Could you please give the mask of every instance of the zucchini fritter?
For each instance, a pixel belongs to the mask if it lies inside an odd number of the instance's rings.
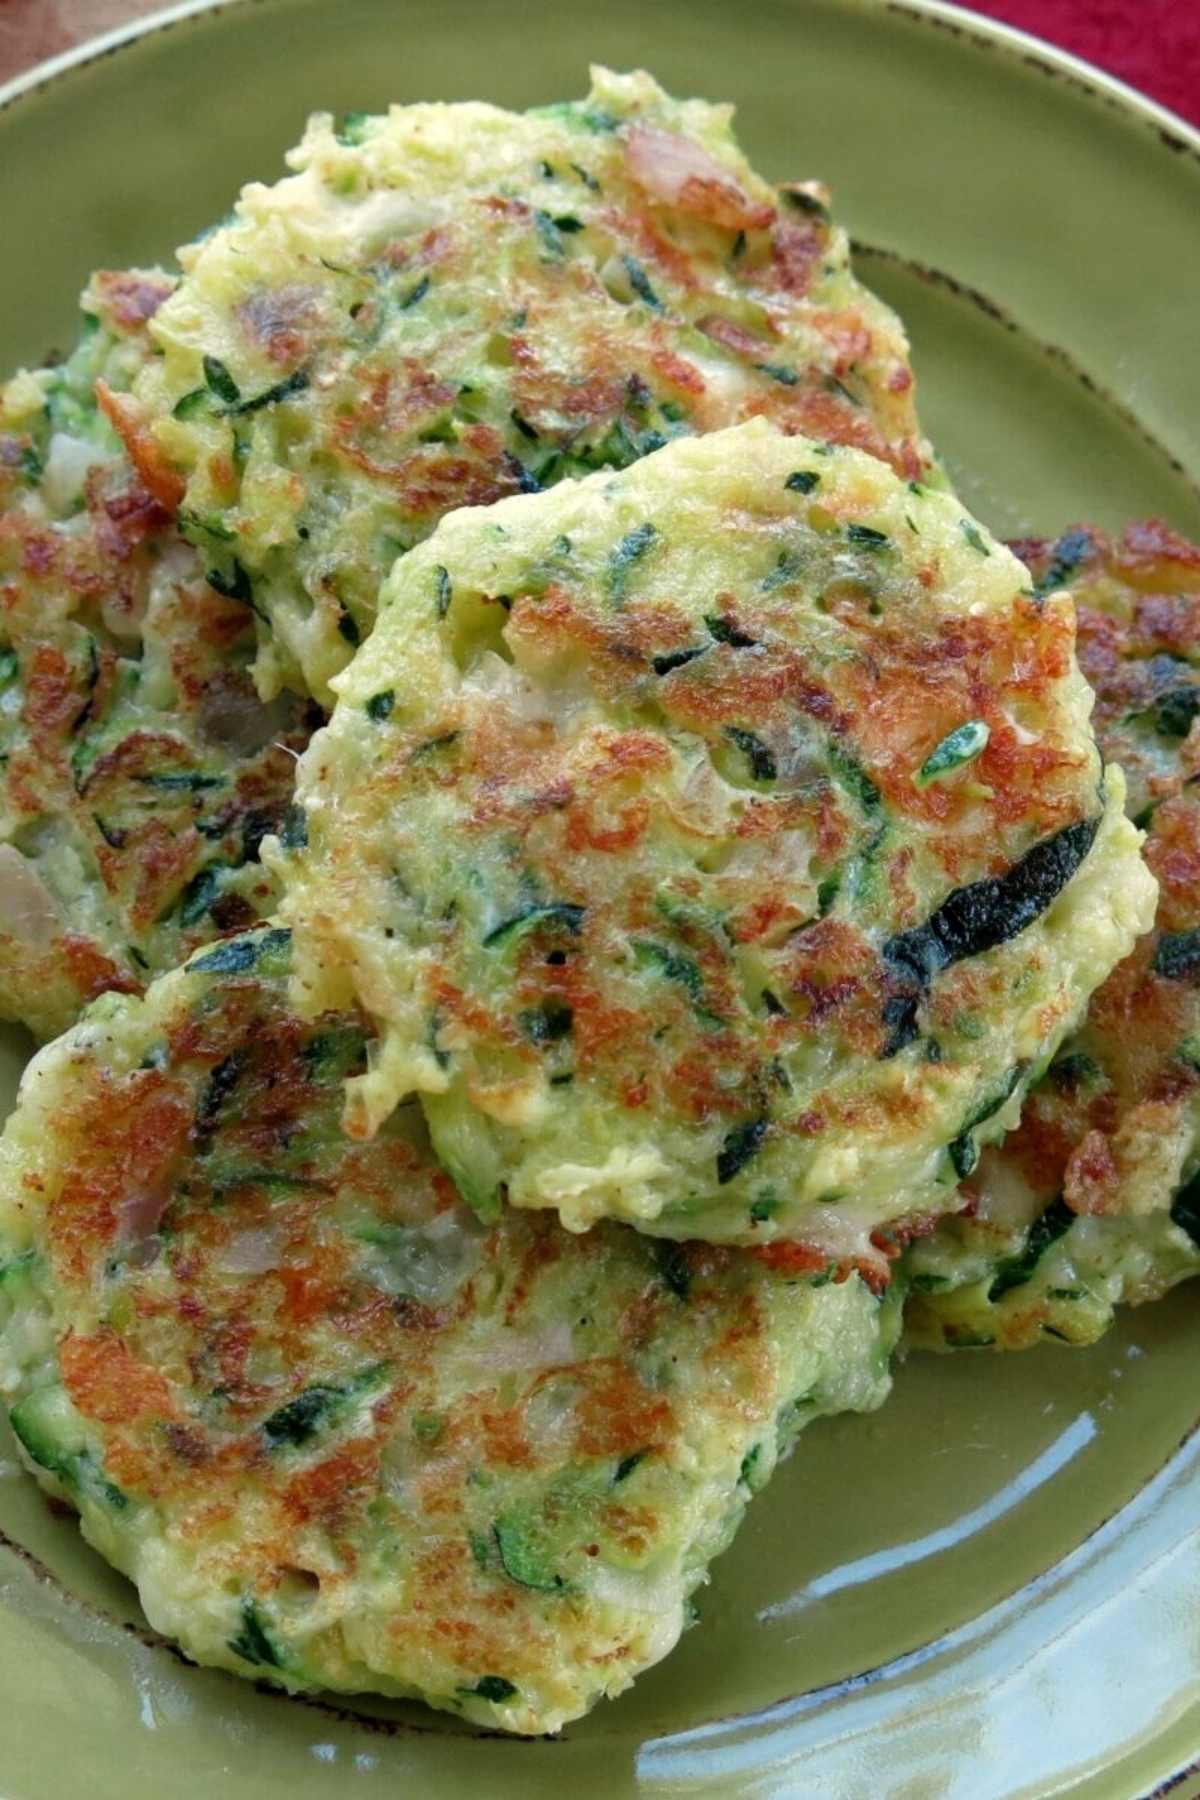
[[[984,1138],[1012,1125],[1025,1087],[1150,916],[1153,900],[1116,769],[1104,780],[1087,721],[1092,698],[1074,663],[1071,603],[1031,593],[1027,571],[946,493],[925,491],[859,451],[784,436],[762,421],[670,445],[629,469],[454,515],[392,571],[375,633],[338,681],[339,704],[298,771],[308,843],[280,856],[286,918],[297,928],[297,1000],[308,1011],[360,1001],[381,1029],[379,1057],[350,1088],[349,1129],[365,1137],[408,1092],[420,1091],[439,1156],[484,1218],[502,1205],[555,1208],[573,1230],[613,1215],[665,1236],[745,1242],[803,1238],[814,1258],[880,1258],[870,1234],[886,1221],[945,1208]]]
[[[1018,1130],[984,1157],[963,1192],[968,1208],[910,1251],[915,1294],[907,1321],[913,1341],[931,1347],[1025,1347],[1044,1333],[1074,1343],[1091,1343],[1109,1326],[1117,1303],[1150,1300],[1200,1269],[1200,793],[1200,730],[1200,550],[1155,521],[1130,527],[1118,541],[1089,528],[1073,528],[1055,542],[1018,545],[1044,594],[1070,584],[1077,607],[1079,659],[1097,694],[1095,721],[1103,753],[1127,771],[1129,813],[1147,830],[1144,857],[1160,883],[1157,923],[1093,996],[1086,1020],[1027,1100]]]
[[[0,391],[0,1016],[20,1020],[44,1037],[66,1028],[87,1001],[106,988],[134,989],[222,930],[245,928],[272,908],[275,886],[257,858],[261,837],[282,827],[290,801],[295,757],[303,747],[317,710],[288,697],[264,707],[248,673],[255,641],[248,595],[207,567],[145,486],[95,401],[96,381],[111,405],[151,355],[145,327],[173,284],[158,272],[99,273],[84,296],[84,332],[75,353],[61,366],[19,375]]]
[[[802,1424],[825,1412],[874,1408],[885,1396],[898,1310],[858,1278],[815,1277],[786,1253],[656,1244],[617,1224],[574,1238],[548,1218],[511,1212],[482,1226],[427,1152],[416,1107],[396,1115],[368,1145],[350,1144],[338,1131],[341,1078],[367,1055],[363,1022],[348,1013],[303,1024],[285,1006],[288,932],[271,927],[208,947],[137,1000],[109,994],[31,1065],[0,1146],[0,1381],[18,1438],[43,1485],[76,1504],[88,1540],[136,1581],[149,1620],[198,1660],[288,1688],[381,1689],[521,1733],[553,1731],[669,1652],[684,1624],[687,1598]]]
[[[378,585],[397,554],[425,536],[445,513],[604,467],[621,468],[673,438],[764,414],[787,429],[864,447],[918,478],[930,460],[916,423],[906,340],[897,318],[853,278],[846,239],[816,184],[773,190],[749,166],[732,137],[729,108],[669,98],[649,77],[596,70],[587,100],[515,115],[485,104],[394,106],[386,116],[315,117],[291,161],[297,175],[272,187],[248,186],[231,223],[180,253],[186,277],[152,327],[165,356],[146,370],[125,420],[130,439],[158,469],[157,490],[207,557],[253,588],[261,641],[258,677],[264,694],[287,682],[328,701],[327,684],[373,625]]]

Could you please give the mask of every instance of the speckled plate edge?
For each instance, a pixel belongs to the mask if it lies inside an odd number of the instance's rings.
[[[1078,57],[1028,33],[941,0],[851,0],[860,11],[889,13],[913,24],[946,31],[986,49],[999,49],[1051,79],[1065,80],[1097,100],[1137,116],[1171,152],[1190,155],[1200,163],[1200,130],[1125,82]],[[0,85],[0,110],[80,67],[102,60],[133,41],[171,29],[182,21],[258,4],[261,0],[185,0],[124,24],[42,61]]]

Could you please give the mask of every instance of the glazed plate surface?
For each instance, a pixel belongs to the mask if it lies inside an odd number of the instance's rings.
[[[4,1800],[210,1800],[324,1800],[332,1794],[473,1796],[900,1795],[912,1800],[1009,1800],[1013,1796],[1195,1794],[1200,1742],[1199,1305],[1188,1288],[1126,1320],[1093,1350],[909,1360],[880,1415],[816,1425],[763,1497],[700,1599],[701,1627],[627,1696],[551,1741],[505,1742],[412,1706],[291,1701],[183,1663],[147,1632],[129,1587],[80,1544],[73,1521],[50,1513],[0,1442],[0,1682],[9,1726],[0,1743]],[[1200,231],[1200,136],[1089,70],[945,6],[853,0],[613,0],[582,15],[529,0],[237,0],[153,19],[142,31],[41,71],[0,98],[0,241],[7,247],[0,303],[0,365],[7,369],[70,340],[74,297],[90,269],[157,259],[227,209],[243,179],[275,177],[310,108],[378,110],[392,100],[479,98],[517,107],[583,92],[588,59],[649,68],[673,91],[737,100],[744,147],[769,176],[825,178],[859,245],[859,271],[909,323],[926,424],[970,507],[1002,534],[1052,533],[1079,519],[1110,528],[1153,513],[1200,537]],[[0,1102],[7,1107],[28,1046],[14,1034],[0,1045]]]

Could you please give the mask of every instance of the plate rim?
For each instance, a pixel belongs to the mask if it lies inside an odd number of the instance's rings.
[[[1186,155],[1200,167],[1200,129],[1166,106],[1097,65],[1034,34],[945,0],[841,0],[844,9],[889,16],[911,25],[942,30],[975,43],[977,48],[1001,51],[1050,78],[1064,80],[1092,101],[1125,113],[1139,125],[1153,130],[1167,150]],[[272,0],[177,0],[174,4],[126,22],[35,64],[0,85],[0,115],[63,79],[148,37],[161,34],[189,20],[268,3]],[[803,0],[790,0],[798,10]]]

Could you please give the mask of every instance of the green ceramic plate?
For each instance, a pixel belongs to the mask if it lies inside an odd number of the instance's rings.
[[[5,1698],[0,1784],[5,1800],[270,1800],[408,1794],[433,1797],[765,1795],[987,1800],[1048,1793],[1116,1797],[1198,1790],[1185,1770],[1200,1754],[1200,1532],[1196,1528],[1200,1311],[1188,1289],[1128,1320],[1094,1351],[910,1362],[880,1416],[813,1427],[702,1595],[702,1626],[630,1695],[552,1741],[512,1742],[470,1733],[431,1713],[365,1700],[354,1708],[282,1699],[184,1664],[145,1632],[127,1586],[80,1546],[72,1522],[50,1514],[0,1445],[0,1681]],[[861,243],[862,271],[908,318],[928,422],[969,502],[1000,532],[1053,530],[1079,517],[1110,526],[1151,511],[1200,536],[1200,230],[1200,136],[1090,70],[945,6],[854,0],[608,0],[581,15],[531,0],[240,0],[174,14],[42,71],[0,97],[1,366],[37,356],[70,329],[72,298],[90,268],[159,257],[226,208],[242,179],[274,176],[309,107],[374,108],[392,99],[486,97],[517,106],[581,91],[587,58],[651,67],[673,90],[737,99],[746,148],[775,176],[823,175]],[[0,1073],[9,1092],[22,1054],[14,1044]]]

